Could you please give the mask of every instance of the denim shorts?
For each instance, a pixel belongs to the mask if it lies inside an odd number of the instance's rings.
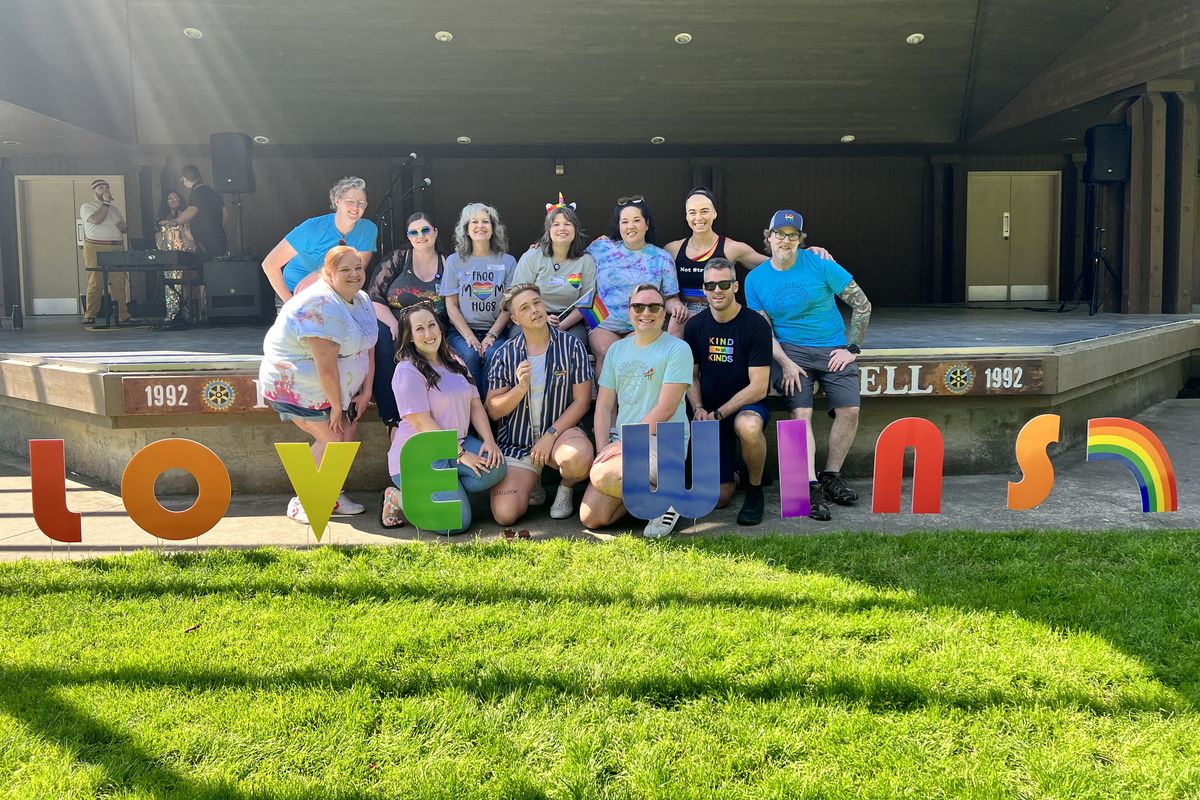
[[[330,408],[320,409],[309,409],[283,402],[267,399],[267,404],[279,414],[281,420],[287,421],[291,420],[308,421],[329,421],[331,414]]]

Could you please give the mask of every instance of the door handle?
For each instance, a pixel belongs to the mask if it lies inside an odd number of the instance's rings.
[[[1005,240],[1010,239],[1011,217],[1010,212],[1003,212],[1002,225],[1002,235]]]

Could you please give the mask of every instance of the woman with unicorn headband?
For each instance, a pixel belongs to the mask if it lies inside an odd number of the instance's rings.
[[[588,328],[576,304],[583,296],[594,289],[596,280],[596,261],[586,252],[584,234],[576,210],[576,203],[566,203],[561,192],[557,203],[547,203],[543,235],[537,244],[523,255],[517,265],[511,284],[532,283],[540,289],[542,300],[549,314],[549,323],[560,331],[572,334],[586,345],[588,341]]]

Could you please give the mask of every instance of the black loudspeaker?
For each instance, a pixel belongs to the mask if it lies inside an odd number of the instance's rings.
[[[261,316],[261,287],[259,277],[262,273],[260,262],[252,260],[206,261],[203,266],[205,293],[205,316],[212,322],[231,320],[256,322]]]
[[[252,162],[252,140],[248,135],[240,133],[215,133],[210,135],[210,147],[213,169],[213,188],[220,193],[255,193],[255,179]]]
[[[1095,125],[1087,129],[1085,136],[1087,159],[1084,171],[1084,182],[1089,184],[1104,183],[1125,183],[1129,176],[1130,152],[1130,131],[1126,125],[1118,124]]]

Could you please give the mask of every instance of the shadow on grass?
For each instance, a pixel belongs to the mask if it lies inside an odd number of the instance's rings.
[[[1158,532],[1126,532],[916,533],[899,537],[871,534],[846,534],[748,539],[733,536],[673,541],[668,547],[755,560],[796,573],[831,574],[878,589],[910,593],[917,607],[1009,613],[1060,630],[1090,632],[1150,667],[1156,679],[1195,706],[1200,705],[1200,531]]]

